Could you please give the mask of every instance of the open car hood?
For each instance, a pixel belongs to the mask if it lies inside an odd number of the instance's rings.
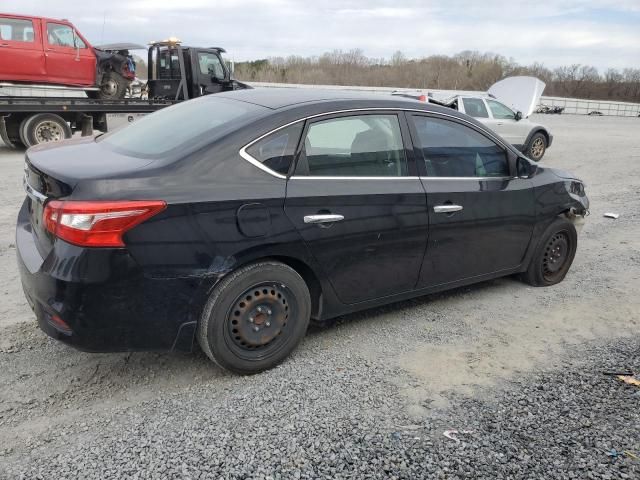
[[[534,111],[546,86],[544,82],[534,77],[524,76],[509,77],[495,83],[489,88],[488,93],[492,95],[503,103],[510,107],[515,111],[520,111],[525,118],[531,115]]]

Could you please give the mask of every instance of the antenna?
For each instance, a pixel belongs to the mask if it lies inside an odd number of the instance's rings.
[[[106,8],[103,13],[103,19],[102,30],[101,35],[100,44],[103,44],[104,40],[104,34],[106,19]]]

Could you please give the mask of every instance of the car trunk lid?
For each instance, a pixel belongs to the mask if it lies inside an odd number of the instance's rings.
[[[24,187],[27,193],[27,208],[31,230],[38,251],[44,259],[53,247],[54,237],[46,228],[43,221],[44,208],[48,201],[69,197],[79,182],[86,179],[112,178],[125,175],[152,163],[150,159],[143,159],[115,154],[112,150],[107,151],[98,145],[93,138],[69,141],[56,145],[45,145],[29,149],[25,156]]]

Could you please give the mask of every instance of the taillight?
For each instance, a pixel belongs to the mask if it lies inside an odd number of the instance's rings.
[[[43,219],[46,229],[58,238],[79,246],[98,247],[124,247],[123,238],[124,233],[165,209],[167,204],[163,201],[63,201],[53,200],[46,204],[43,214]]]

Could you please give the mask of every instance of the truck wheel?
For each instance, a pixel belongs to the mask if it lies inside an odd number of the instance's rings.
[[[550,286],[561,282],[565,277],[574,259],[577,248],[577,233],[574,224],[565,217],[558,217],[547,229],[541,238],[527,270],[521,277],[524,282],[536,287]]]
[[[198,326],[197,339],[202,349],[208,357],[223,368],[242,374],[253,374],[273,367],[283,361],[297,346],[305,335],[309,323],[311,308],[310,294],[305,282],[297,272],[288,266],[274,261],[264,261],[243,267],[227,276],[215,287],[206,304]]]
[[[23,145],[27,148],[32,146],[28,139],[28,131],[31,121],[38,115],[30,115],[23,119],[20,125],[19,129],[19,133],[20,139]]]
[[[54,142],[58,142],[72,137],[72,133],[71,129],[65,120],[59,116],[54,114],[45,113],[32,116],[24,121],[23,120],[25,145],[32,146],[44,143]]]
[[[129,82],[121,75],[115,72],[107,72],[103,77],[99,92],[97,92],[97,96],[99,99],[112,100],[124,98]]]
[[[529,143],[527,147],[526,153],[529,158],[537,162],[541,160],[544,155],[546,151],[547,143],[545,135],[539,132],[534,134]]]

